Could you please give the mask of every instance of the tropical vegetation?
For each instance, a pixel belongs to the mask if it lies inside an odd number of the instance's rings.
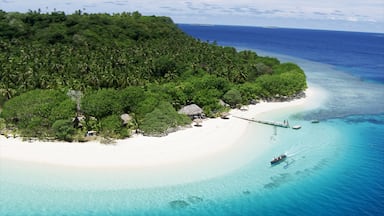
[[[38,11],[30,11],[26,13],[9,13],[0,10],[0,103],[2,128],[14,131],[23,136],[45,138],[50,137],[66,141],[83,140],[87,131],[94,130],[104,137],[121,138],[130,136],[132,130],[139,130],[149,134],[158,134],[165,133],[171,128],[189,124],[192,120],[176,112],[181,107],[193,103],[202,107],[207,116],[215,116],[225,109],[220,100],[232,106],[249,103],[253,100],[268,99],[279,97],[290,97],[303,91],[306,87],[306,78],[302,69],[293,63],[281,63],[275,58],[258,56],[255,52],[247,50],[239,51],[232,47],[224,47],[208,41],[204,42],[187,35],[168,17],[142,16],[139,12],[111,14],[91,14],[80,11],[68,15],[63,12],[42,13]],[[120,116],[127,112],[131,118],[130,123],[122,123]]]

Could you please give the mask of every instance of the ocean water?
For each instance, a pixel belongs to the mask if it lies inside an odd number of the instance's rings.
[[[267,128],[262,125],[252,124],[241,142],[252,145],[257,142],[258,137],[253,136],[255,131],[264,130],[269,148],[261,154],[256,147],[246,153],[256,155],[250,162],[222,175],[193,182],[150,187],[137,185],[128,171],[123,169],[85,169],[0,160],[0,215],[274,215],[278,214],[291,215],[380,215],[384,208],[384,100],[384,34],[377,34],[287,29],[272,29],[245,27],[180,25],[184,31],[202,40],[217,41],[219,45],[234,46],[240,49],[251,49],[262,55],[276,56],[282,61],[291,61],[297,63],[305,70],[310,83],[326,90],[330,96],[324,105],[315,110],[307,110],[271,113],[264,118],[277,120],[288,119],[293,124],[303,125],[301,130]],[[158,171],[158,179],[142,179],[142,181],[161,181],[161,178],[176,178],[188,174],[188,168],[172,173]],[[284,163],[271,167],[269,163],[271,157],[286,152],[289,158]],[[315,124],[311,123],[310,119],[319,119],[321,123]]]

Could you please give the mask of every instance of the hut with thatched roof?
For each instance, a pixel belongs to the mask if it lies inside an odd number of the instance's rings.
[[[127,125],[129,122],[130,120],[131,122],[132,118],[129,114],[125,113],[120,116],[120,117],[123,122],[123,125]]]
[[[203,111],[198,105],[194,104],[190,104],[190,105],[185,106],[178,111],[178,113],[187,115],[193,119],[197,118],[201,118],[204,117]]]

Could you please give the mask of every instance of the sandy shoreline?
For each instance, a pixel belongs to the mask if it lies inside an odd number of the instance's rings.
[[[54,142],[43,142],[39,141],[29,142],[24,142],[18,138],[6,138],[0,135],[0,159],[45,163],[50,164],[81,167],[152,167],[184,163],[192,163],[195,161],[207,159],[226,153],[237,150],[242,147],[238,142],[246,132],[250,122],[232,117],[237,116],[248,118],[256,118],[260,115],[268,112],[280,110],[292,109],[297,110],[314,109],[322,104],[326,98],[325,91],[317,87],[310,86],[307,90],[305,98],[300,99],[289,102],[280,102],[262,103],[255,105],[250,105],[247,111],[233,110],[229,113],[233,115],[227,120],[217,118],[205,120],[202,127],[194,127],[175,132],[163,137],[146,137],[141,135],[126,139],[117,141],[115,145],[103,145],[98,142],[76,143]]]

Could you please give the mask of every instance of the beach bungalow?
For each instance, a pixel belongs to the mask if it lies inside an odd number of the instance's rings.
[[[195,104],[191,104],[186,106],[185,106],[178,111],[179,114],[183,114],[187,115],[192,119],[200,118],[204,118],[205,116],[202,109],[198,106]]]
[[[220,98],[219,103],[220,105],[224,107],[230,107],[230,105],[226,103],[222,100]]]
[[[120,116],[120,117],[123,123],[123,125],[127,125],[129,122],[130,120],[131,122],[132,118],[129,114],[125,113]]]

